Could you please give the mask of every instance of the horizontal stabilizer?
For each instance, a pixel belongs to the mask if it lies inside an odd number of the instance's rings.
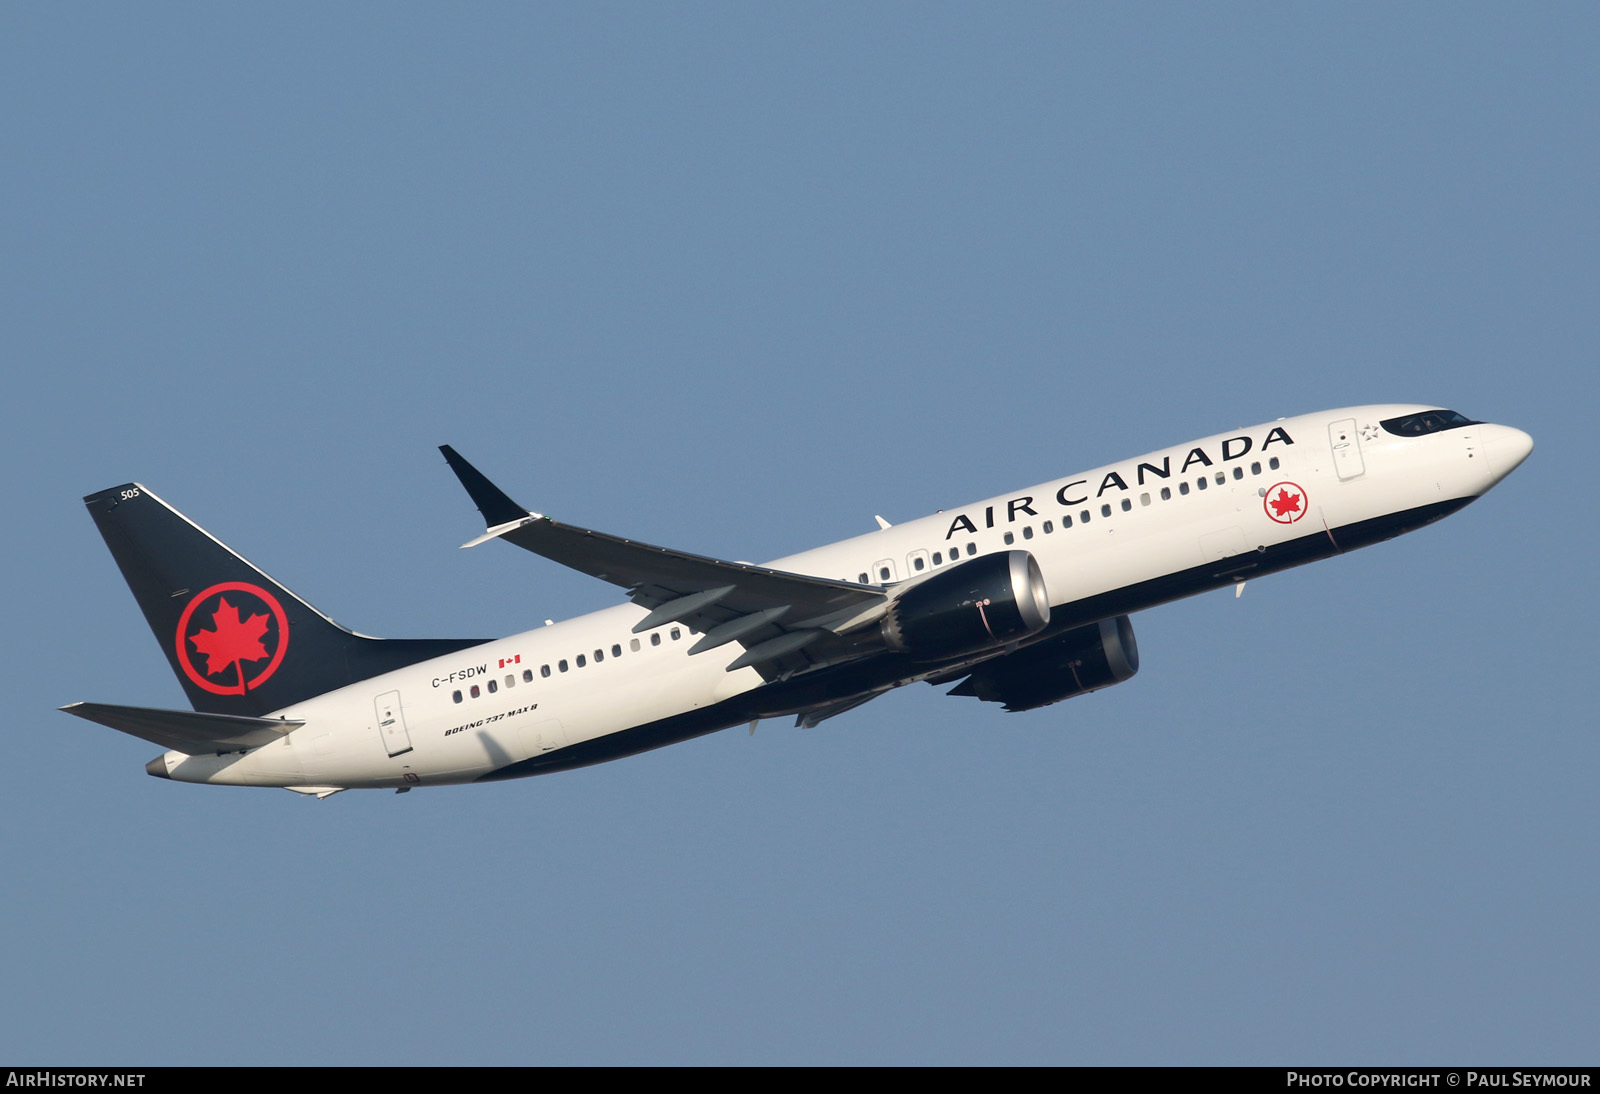
[[[281,737],[304,723],[300,721],[82,702],[58,708],[64,712],[104,725],[163,747],[192,755],[233,752],[261,746]]]

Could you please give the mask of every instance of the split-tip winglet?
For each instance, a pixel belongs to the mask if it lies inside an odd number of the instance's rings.
[[[539,519],[539,515],[530,513],[518,519],[499,525],[491,527],[484,533],[460,545],[460,549],[467,549],[498,538],[507,533],[521,527],[535,519]]]
[[[486,526],[492,531],[517,523],[531,515],[527,509],[519,505],[448,445],[441,445],[440,450],[486,521]]]

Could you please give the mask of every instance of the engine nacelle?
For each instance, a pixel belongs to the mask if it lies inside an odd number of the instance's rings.
[[[979,665],[968,678],[947,694],[975,696],[982,700],[1003,703],[1005,710],[1014,712],[1030,710],[1125,681],[1136,673],[1140,662],[1130,618],[1121,616],[1071,630],[1048,640]]]
[[[880,629],[888,648],[909,654],[917,660],[932,661],[993,649],[1035,634],[1048,625],[1051,609],[1040,569],[1030,552],[1015,550],[973,559],[915,584],[890,604]]]

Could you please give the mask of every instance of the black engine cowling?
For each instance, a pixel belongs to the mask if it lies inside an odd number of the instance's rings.
[[[1049,624],[1050,605],[1038,564],[1029,552],[1015,550],[977,558],[935,575],[909,588],[890,605],[880,629],[888,647],[929,662],[991,649],[1032,636]]]
[[[1133,676],[1139,668],[1138,650],[1129,618],[1121,616],[1071,630],[1048,640],[979,665],[967,679],[947,694],[974,696],[986,701],[1003,703],[1005,711],[1026,711],[1119,683]]]

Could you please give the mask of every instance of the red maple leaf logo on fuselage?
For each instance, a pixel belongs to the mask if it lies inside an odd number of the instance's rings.
[[[1280,518],[1292,512],[1298,512],[1301,507],[1301,497],[1297,494],[1291,494],[1285,489],[1280,488],[1277,496],[1268,500]]]
[[[271,656],[261,641],[267,630],[270,620],[268,614],[256,613],[245,619],[240,611],[223,597],[212,616],[213,630],[201,629],[187,638],[207,661],[206,674],[214,677],[233,665],[242,690],[244,678],[241,662],[261,660]]]

